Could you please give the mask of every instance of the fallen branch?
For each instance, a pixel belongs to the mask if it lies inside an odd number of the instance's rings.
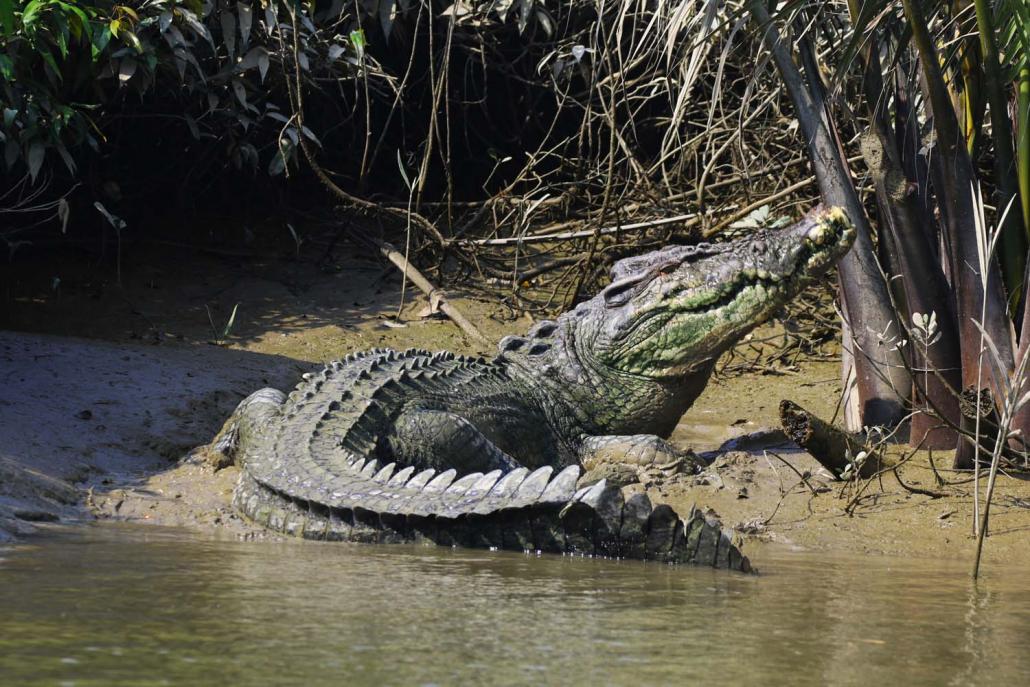
[[[388,243],[382,242],[376,242],[381,253],[392,263],[423,292],[429,297],[430,303],[440,310],[472,339],[478,343],[485,344],[489,342],[476,327],[453,305],[447,300],[444,292],[436,287],[409,262],[404,256]]]
[[[780,404],[780,413],[781,425],[787,437],[811,454],[816,460],[830,471],[836,478],[840,478],[850,464],[861,451],[866,450],[866,444],[861,436],[849,433],[835,427],[815,416],[789,400],[782,400]],[[867,478],[873,476],[880,468],[880,462],[877,455],[870,451],[869,457],[858,467],[859,475]]]

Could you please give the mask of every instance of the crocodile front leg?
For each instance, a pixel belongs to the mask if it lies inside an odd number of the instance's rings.
[[[488,472],[497,468],[506,472],[521,466],[517,461],[495,445],[467,419],[455,413],[438,410],[413,409],[404,411],[396,420],[390,433],[386,438],[386,446],[394,458],[404,465],[411,465],[421,468],[432,468],[442,471],[454,468],[461,474],[476,472]]]
[[[251,394],[242,400],[218,433],[210,443],[196,448],[190,454],[192,459],[205,462],[219,470],[235,463],[240,464],[245,459],[240,450],[241,445],[258,446],[263,439],[267,440],[274,422],[278,417],[286,396],[280,391],[269,386]]]
[[[580,485],[593,483],[603,478],[614,484],[625,485],[655,477],[666,477],[683,473],[697,473],[704,464],[692,451],[680,450],[658,436],[647,434],[588,436],[581,442],[579,458],[585,472]]]

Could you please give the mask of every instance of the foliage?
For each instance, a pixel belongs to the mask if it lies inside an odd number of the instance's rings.
[[[772,74],[756,67],[744,22],[717,0],[694,3],[607,3],[596,0],[478,0],[453,4],[444,0],[325,0],[293,6],[274,1],[132,0],[124,4],[68,0],[28,14],[36,31],[26,30],[24,0],[0,0],[13,10],[13,23],[5,22],[0,47],[14,76],[3,84],[9,179],[26,173],[58,194],[79,180],[87,209],[98,198],[135,228],[146,227],[152,203],[193,203],[192,189],[221,189],[224,182],[265,184],[306,173],[297,154],[303,140],[346,192],[371,206],[404,208],[431,220],[414,224],[412,247],[418,252],[451,243],[461,268],[510,284],[518,307],[553,308],[572,298],[619,254],[698,231],[720,231],[765,203],[756,200],[785,185],[805,189],[804,157]],[[529,229],[560,225],[576,238],[557,262],[549,262],[554,246],[515,250],[487,247],[475,241],[515,240]],[[545,301],[524,298],[523,286],[537,286],[554,265],[563,269]],[[774,198],[776,217],[812,196],[804,190]],[[291,97],[297,75],[303,96],[305,128],[298,126]],[[113,201],[107,185],[121,186],[125,202]],[[51,111],[64,112],[61,126],[54,126]],[[634,226],[626,241],[619,226]],[[297,56],[294,52],[294,6],[296,11]]]
[[[283,58],[278,5],[237,2],[216,4],[199,0],[148,0],[123,4],[77,0],[0,0],[2,90],[4,163],[8,172],[25,171],[35,180],[45,166],[59,158],[70,175],[76,175],[76,154],[82,146],[97,152],[107,143],[107,131],[112,121],[140,102],[147,115],[178,120],[194,139],[208,138],[222,143],[227,157],[237,168],[265,163],[273,173],[282,172],[299,135],[315,136],[293,127],[275,95]],[[359,62],[358,48],[339,25],[346,20],[326,21],[320,30],[306,17],[300,28],[300,60],[313,78],[353,78]],[[254,142],[264,142],[269,149],[263,157]],[[276,147],[266,144],[281,137],[288,142]]]

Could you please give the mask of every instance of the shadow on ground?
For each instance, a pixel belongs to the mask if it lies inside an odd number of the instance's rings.
[[[316,259],[314,247],[299,256],[267,257],[220,255],[178,246],[136,245],[124,255],[120,285],[111,267],[75,253],[54,251],[20,257],[0,279],[5,287],[0,316],[0,330],[0,535],[30,531],[30,523],[106,511],[118,516],[162,520],[168,512],[182,522],[223,512],[234,476],[186,469],[164,478],[194,446],[208,442],[242,397],[266,385],[288,390],[309,370],[352,351],[377,347],[446,349],[461,353],[488,353],[470,343],[450,321],[425,316],[426,297],[409,286],[402,299],[400,278],[395,268],[355,257]],[[472,300],[456,300],[492,341],[530,323],[503,321],[501,307]],[[235,310],[232,327],[225,326]]]
[[[3,435],[0,451],[0,521],[16,516],[21,522],[53,519],[70,514],[82,491],[142,480],[148,475],[169,468],[193,447],[208,441],[235,406],[249,392],[267,385],[288,389],[310,365],[282,356],[210,346],[177,347],[133,345],[39,334],[0,332],[0,425]],[[17,523],[8,522],[8,531]]]
[[[312,255],[217,254],[202,250],[151,243],[133,246],[124,256],[121,272],[91,255],[67,250],[30,254],[16,260],[2,276],[4,291],[0,317],[0,328],[114,340],[135,340],[143,343],[228,341],[244,345],[258,340],[327,327],[350,328],[394,314],[401,299],[400,276],[396,269],[372,259],[342,258],[323,261]],[[420,295],[409,288],[404,301],[418,300]],[[313,351],[303,358],[317,359],[319,351]]]

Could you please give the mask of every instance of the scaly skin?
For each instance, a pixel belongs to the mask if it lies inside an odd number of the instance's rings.
[[[244,399],[214,444],[243,467],[234,502],[248,518],[273,529],[310,538],[381,542],[425,540],[448,544],[568,552],[694,563],[747,570],[750,564],[716,522],[693,510],[684,522],[667,506],[653,507],[642,494],[624,502],[621,489],[602,480],[576,490],[583,468],[623,467],[622,474],[659,465],[698,468],[697,459],[664,441],[703,389],[717,357],[834,264],[850,247],[854,232],[841,211],[815,211],[792,228],[723,244],[668,248],[616,263],[611,286],[556,320],[540,322],[524,337],[506,337],[491,361],[417,350],[378,350],[350,356],[303,380],[289,396],[266,388]]]

